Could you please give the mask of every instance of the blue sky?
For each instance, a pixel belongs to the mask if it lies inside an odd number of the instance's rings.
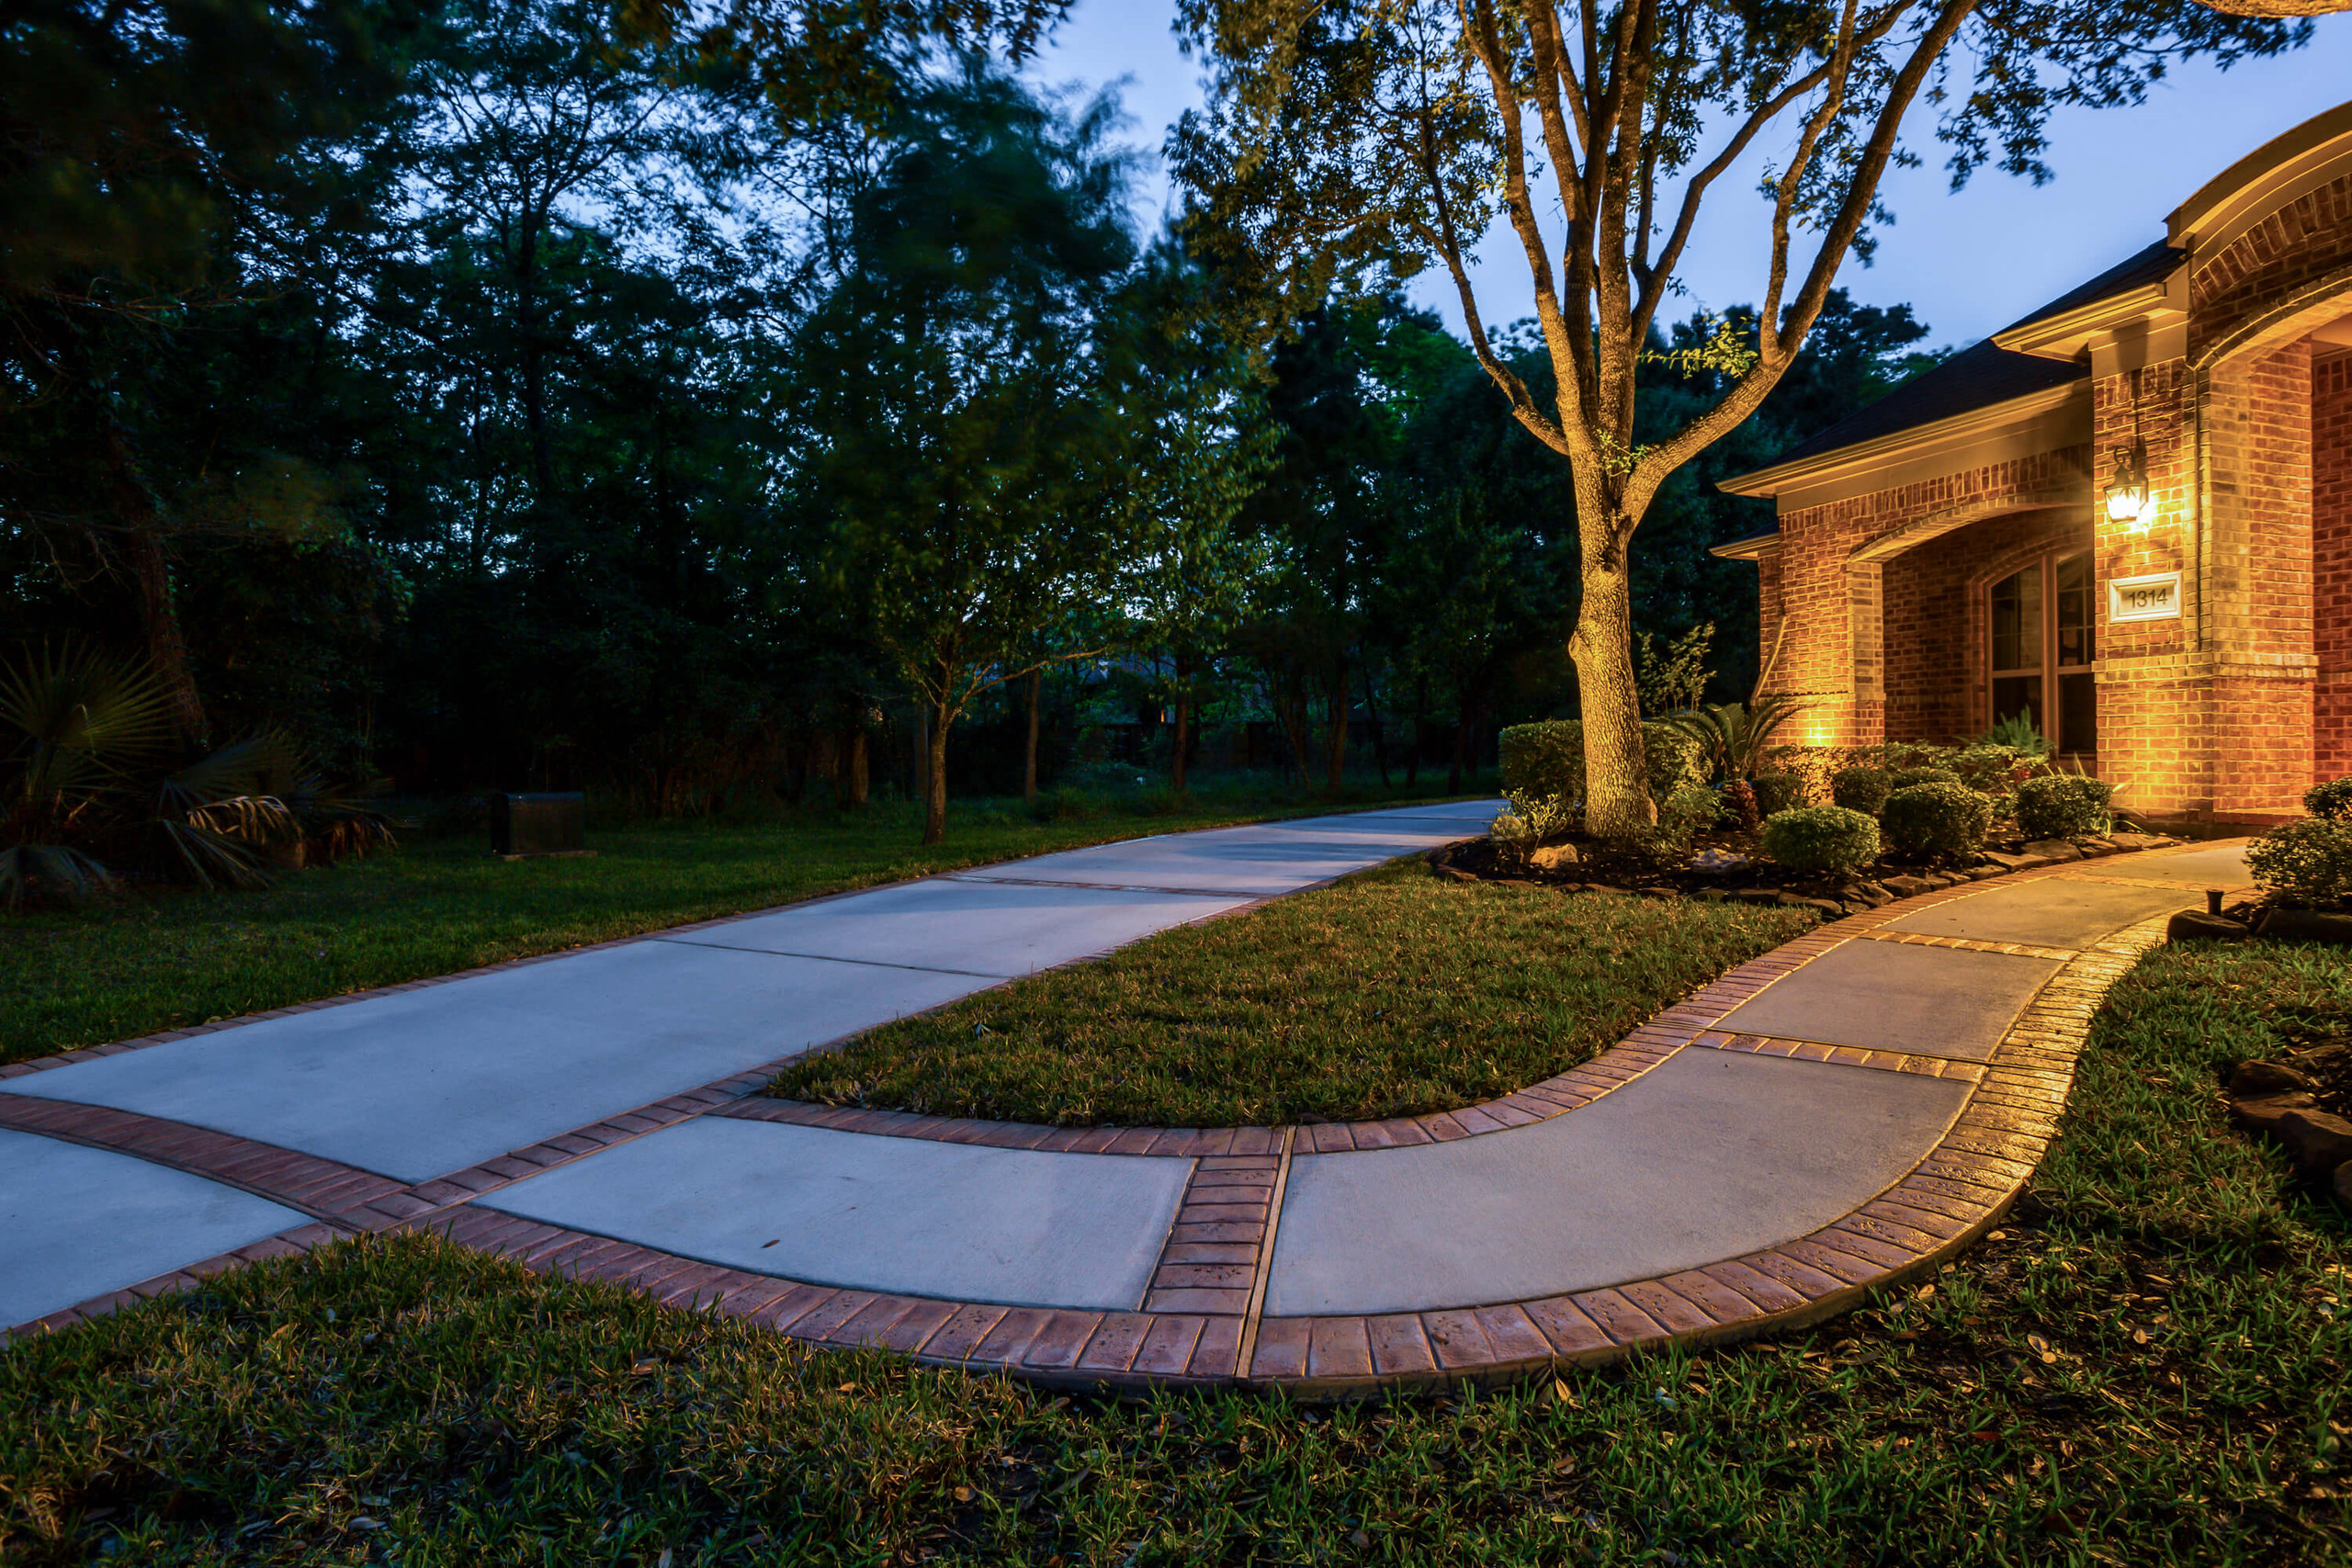
[[[1898,221],[1883,231],[1876,265],[1865,270],[1849,259],[1839,281],[1865,303],[1911,302],[1937,343],[1973,342],[2163,235],[2164,216],[2211,175],[2266,140],[2352,96],[2352,14],[2322,18],[2311,47],[2277,60],[2251,62],[2225,73],[2194,65],[2156,87],[2141,108],[2064,113],[2051,131],[2052,180],[2041,186],[1986,170],[1955,196],[1929,148],[1928,167],[1895,173],[1883,193]],[[1121,80],[1134,141],[1156,149],[1168,125],[1200,98],[1197,64],[1182,57],[1170,28],[1170,0],[1081,0],[1030,73],[1049,84],[1099,85]],[[1694,303],[1717,308],[1751,299],[1760,291],[1762,258],[1753,219],[1760,207],[1726,200],[1738,186],[1720,184],[1683,272]],[[1482,311],[1497,324],[1532,314],[1524,265],[1509,239],[1498,236],[1478,273]],[[1410,292],[1461,331],[1460,312],[1450,282],[1430,273]],[[1148,197],[1156,210],[1166,198],[1157,173]]]

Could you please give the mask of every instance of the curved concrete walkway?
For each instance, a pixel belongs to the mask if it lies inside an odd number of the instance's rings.
[[[62,1325],[248,1259],[365,1230],[423,1228],[551,1270],[622,1281],[672,1303],[728,1310],[813,1343],[880,1345],[923,1358],[1090,1384],[1244,1382],[1328,1393],[1607,1359],[1669,1339],[1725,1338],[1817,1318],[1951,1254],[1996,1220],[2055,1131],[2075,1050],[2103,991],[2205,887],[2245,885],[2235,845],[2138,852],[1961,885],[1827,925],[1723,977],[1585,1066],[1495,1102],[1440,1116],[1304,1128],[1057,1130],[806,1106],[752,1096],[781,1059],[907,1012],[1479,830],[1491,802],[1162,836],[938,877],[6,1070],[0,1107],[0,1323]]]

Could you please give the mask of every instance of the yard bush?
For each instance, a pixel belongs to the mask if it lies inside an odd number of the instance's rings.
[[[1954,858],[1970,853],[1981,845],[1992,821],[1992,805],[1986,796],[1955,781],[1939,780],[1902,786],[1890,793],[1881,814],[1881,825],[1888,843],[1905,855]]]
[[[1702,786],[1679,788],[1659,805],[1659,826],[1686,844],[1695,835],[1714,827],[1721,819],[1725,806],[1718,791]]]
[[[2302,805],[2312,817],[2337,821],[2352,821],[2352,775],[2314,784],[2302,796]]]
[[[1749,782],[1754,792],[1759,814],[1767,818],[1804,806],[1806,797],[1805,780],[1799,773],[1787,771],[1758,773]]]
[[[1859,764],[1840,770],[1833,777],[1830,787],[1832,799],[1836,806],[1874,817],[1879,813],[1894,787],[1893,775],[1886,769]]]
[[[1565,802],[1580,809],[1585,795],[1585,758],[1579,720],[1549,720],[1503,728],[1498,739],[1503,792],[1523,816],[1535,802]],[[1679,790],[1702,784],[1705,777],[1703,756],[1694,740],[1655,721],[1643,726],[1645,764],[1652,801],[1663,803]]]
[[[1876,860],[1881,851],[1880,825],[1866,813],[1837,806],[1793,808],[1774,814],[1765,822],[1760,841],[1764,854],[1793,871],[1847,874]]]
[[[1936,766],[1921,766],[1897,769],[1890,776],[1890,793],[1930,784],[1965,784],[1960,774],[1951,769]]]
[[[2114,789],[2112,784],[2082,774],[2058,773],[2030,779],[2018,787],[2017,812],[2021,831],[2030,840],[2065,838],[2106,832],[2111,824],[2109,804]]]
[[[2352,822],[2315,817],[2276,827],[2247,849],[2245,861],[2257,886],[2293,903],[2324,906],[2342,904],[2352,892]]]

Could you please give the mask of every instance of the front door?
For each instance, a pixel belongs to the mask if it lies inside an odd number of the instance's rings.
[[[1989,589],[1991,706],[1995,722],[2023,713],[2059,752],[2087,756],[2097,750],[2095,687],[2091,669],[2096,650],[2091,558],[2086,553],[2047,556],[1993,583]]]

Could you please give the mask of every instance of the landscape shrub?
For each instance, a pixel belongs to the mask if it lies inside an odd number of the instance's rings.
[[[2054,773],[2028,780],[2018,787],[2017,812],[2020,829],[2028,840],[2065,838],[2106,832],[2111,824],[2109,804],[2113,792],[2113,784],[2084,774]]]
[[[1700,786],[1678,789],[1659,805],[1659,826],[1686,844],[1694,836],[1717,825],[1724,809],[1723,798],[1718,791]]]
[[[2292,903],[2324,906],[2341,905],[2352,892],[2352,822],[2316,817],[2277,826],[2247,849],[2245,861],[2257,886]]]
[[[1805,781],[1800,773],[1789,771],[1758,773],[1749,781],[1754,793],[1759,814],[1767,818],[1804,806],[1806,796]]]
[[[1956,781],[1938,780],[1899,787],[1890,794],[1881,812],[1881,826],[1887,842],[1897,852],[1908,855],[1956,859],[1979,848],[1992,822],[1992,805],[1986,796]]]
[[[2311,787],[2302,797],[2303,807],[2313,817],[2336,821],[2352,821],[2352,775],[2320,783]]]
[[[1830,787],[1831,797],[1838,807],[1876,817],[1894,787],[1892,773],[1883,769],[1864,764],[1842,769],[1832,777]]]
[[[1947,768],[1935,766],[1920,766],[1898,769],[1890,775],[1890,793],[1930,784],[1947,783],[1965,785],[1958,773]]]
[[[1767,856],[1792,870],[1841,875],[1856,871],[1877,859],[1882,846],[1878,821],[1861,811],[1837,806],[1787,809],[1771,816],[1764,824],[1759,844]]]
[[[1503,792],[1523,816],[1535,802],[1559,802],[1580,809],[1585,795],[1585,762],[1580,720],[1551,720],[1505,728],[1498,737]],[[1659,722],[1643,725],[1645,766],[1652,800],[1663,803],[1679,790],[1704,783],[1704,757],[1695,742]]]

